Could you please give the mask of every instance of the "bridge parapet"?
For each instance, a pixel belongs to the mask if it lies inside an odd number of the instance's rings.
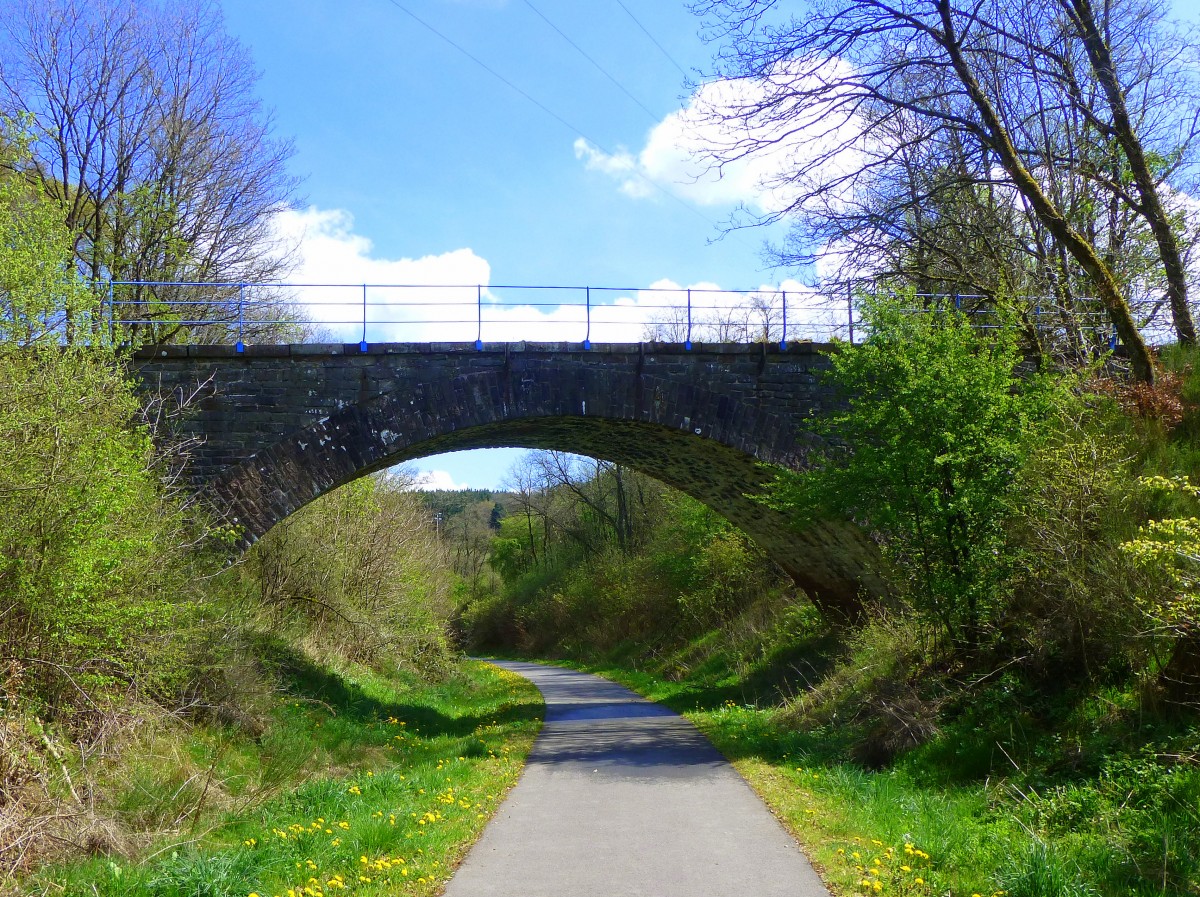
[[[819,378],[828,365],[828,344],[718,344],[685,346],[670,343],[596,344],[587,350],[566,342],[485,344],[482,350],[463,343],[375,343],[362,352],[358,344],[247,345],[242,353],[229,346],[164,346],[137,352],[134,362],[147,389],[196,397],[185,430],[204,441],[195,452],[195,470],[202,480],[271,446],[275,441],[352,406],[402,392],[434,422],[459,430],[490,409],[498,416],[590,416],[656,423],[715,439],[770,463],[789,465],[798,463],[796,439],[809,415],[823,413],[835,399]],[[770,422],[756,421],[753,433],[747,429],[746,411],[761,412]]]

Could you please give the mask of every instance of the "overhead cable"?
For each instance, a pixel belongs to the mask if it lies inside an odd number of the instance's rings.
[[[689,74],[654,37],[651,33],[637,18],[629,9],[622,0],[616,0],[617,4],[622,8],[629,17],[643,32],[660,51],[680,72],[686,78],[690,78]]]
[[[650,117],[652,121],[657,123],[661,117],[652,111],[633,94],[616,78],[574,41],[561,29],[528,0],[524,0],[525,4],[582,56],[589,62]]]
[[[602,144],[594,140],[581,129],[572,124],[491,67],[445,34],[417,15],[397,0],[388,0],[389,3],[445,42],[563,126],[608,156],[616,155]],[[629,172],[710,225],[719,229],[721,226],[698,209],[635,167]]]

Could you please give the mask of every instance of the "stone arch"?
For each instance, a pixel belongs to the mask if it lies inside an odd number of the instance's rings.
[[[570,451],[624,464],[658,479],[711,506],[744,530],[778,562],[830,619],[856,616],[862,592],[881,593],[877,552],[856,528],[825,523],[796,533],[782,515],[750,499],[771,476],[759,462],[795,467],[803,464],[808,450],[792,419],[695,382],[594,366],[572,371],[569,378],[527,369],[482,371],[380,391],[286,435],[212,477],[203,491],[240,527],[246,546],[311,500],[358,477],[408,460],[454,450],[507,446]]]

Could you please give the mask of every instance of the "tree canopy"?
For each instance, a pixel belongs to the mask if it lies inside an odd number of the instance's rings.
[[[787,200],[765,220],[789,219],[795,227],[775,259],[784,264],[810,263],[822,255],[841,259],[841,280],[878,283],[896,277],[914,287],[1012,300],[1022,294],[1054,299],[1068,315],[1079,309],[1079,296],[1095,297],[1115,327],[1140,379],[1153,379],[1153,365],[1140,329],[1165,303],[1180,341],[1194,341],[1184,260],[1196,236],[1184,226],[1184,200],[1193,179],[1197,130],[1196,40],[1169,20],[1162,0],[1120,0],[1098,7],[1089,0],[1043,0],[1015,5],[1004,2],[814,0],[797,16],[774,0],[705,0],[695,5],[719,47],[715,74],[738,87],[706,111],[724,138],[710,149],[715,166],[772,153],[781,158],[771,187]]]
[[[88,280],[236,283],[278,280],[289,268],[288,247],[277,245],[270,217],[292,200],[297,181],[286,169],[292,145],[273,136],[272,119],[254,94],[258,75],[246,49],[225,31],[220,7],[216,0],[135,2],[124,0],[18,0],[0,21],[0,112],[31,122],[31,153],[21,171],[58,205],[74,237],[74,257]],[[177,289],[129,290],[120,297],[130,301],[124,316],[155,317],[151,299],[183,298]],[[196,307],[194,317],[222,320],[230,315],[225,295],[210,291],[199,297],[210,304]],[[162,319],[146,338],[165,340],[180,326]]]

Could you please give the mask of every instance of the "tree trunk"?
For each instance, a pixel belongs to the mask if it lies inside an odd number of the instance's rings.
[[[1134,208],[1148,223],[1158,246],[1167,282],[1167,295],[1179,341],[1190,346],[1196,342],[1196,331],[1187,298],[1187,275],[1176,236],[1160,198],[1153,174],[1129,115],[1109,48],[1098,28],[1093,14],[1091,0],[1060,0],[1072,16],[1088,56],[1090,65],[1105,94],[1113,118],[1113,134],[1123,150],[1141,200],[1141,206]]]
[[[1113,275],[1097,254],[1094,246],[1075,230],[1025,166],[1007,130],[970,69],[954,31],[949,0],[936,0],[944,31],[939,38],[948,54],[956,75],[966,90],[982,119],[977,136],[994,151],[1019,192],[1030,204],[1037,218],[1066,249],[1087,274],[1129,354],[1134,377],[1142,382],[1154,383],[1155,367],[1149,350],[1137,329],[1130,310]]]
[[[1185,705],[1193,709],[1200,709],[1200,628],[1194,626],[1176,641],[1170,660],[1162,670],[1159,679],[1169,701],[1173,703]]]

